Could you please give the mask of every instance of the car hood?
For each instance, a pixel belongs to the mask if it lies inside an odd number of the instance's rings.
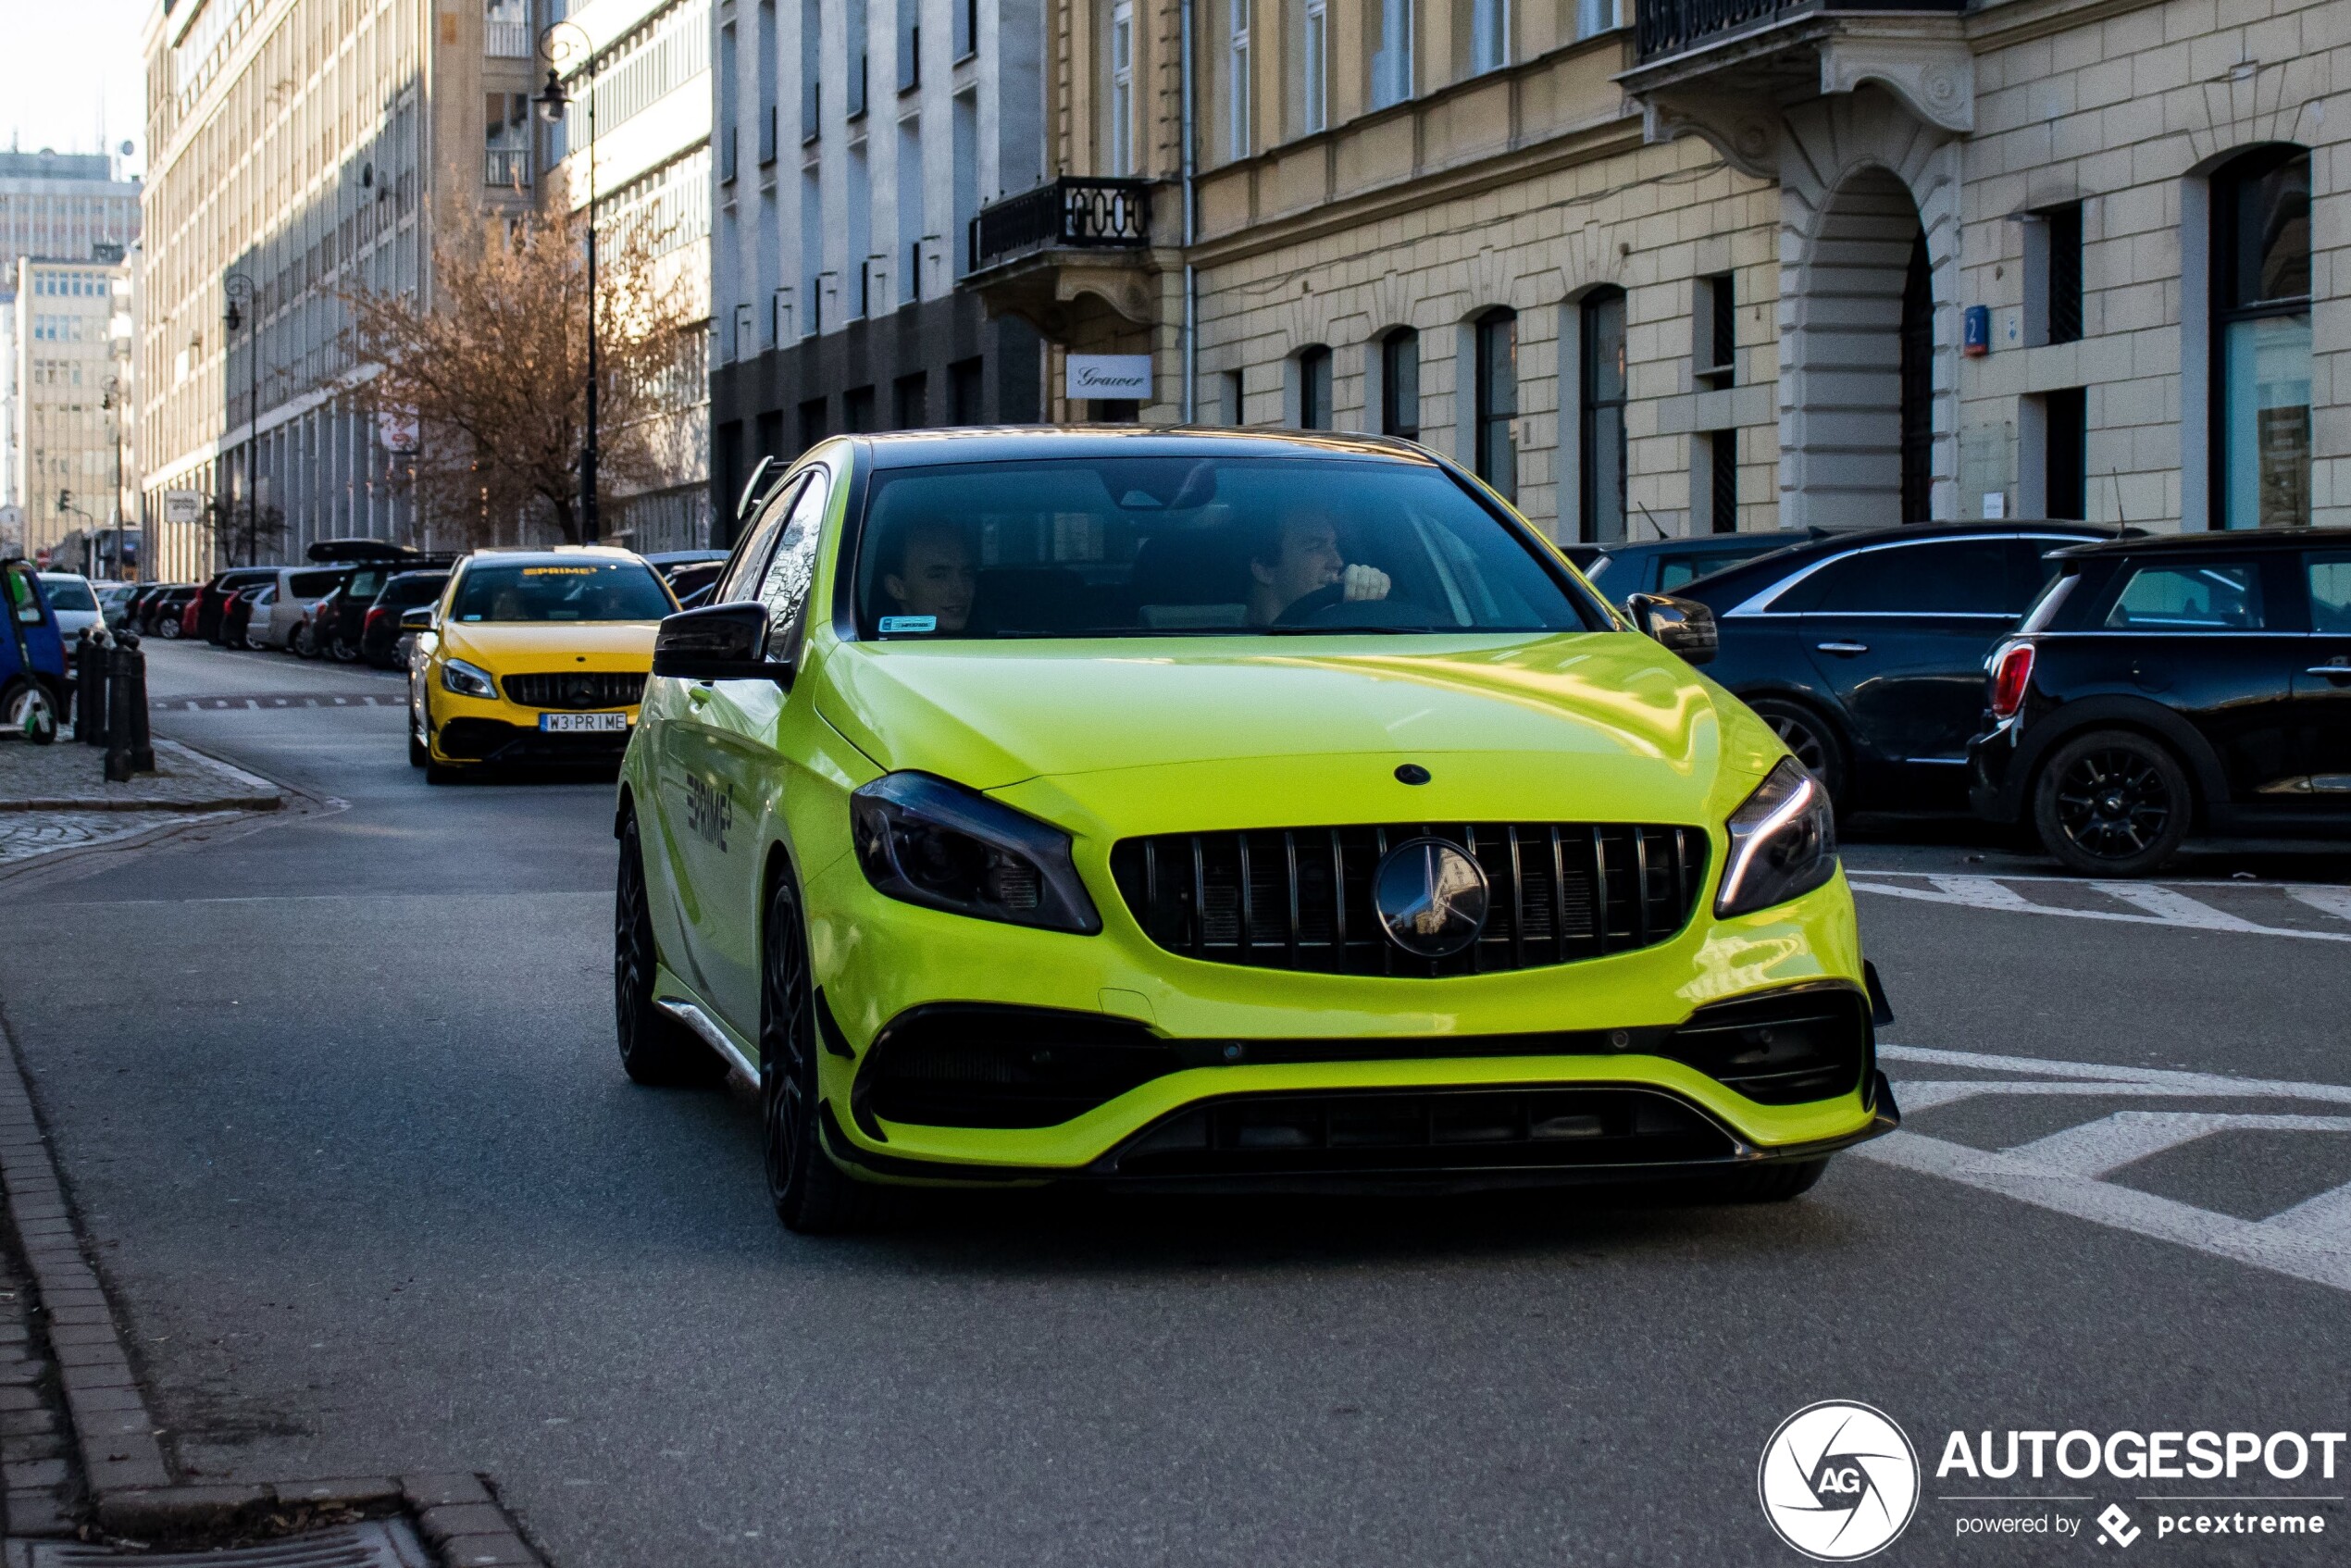
[[[544,666],[553,669],[584,659],[602,667],[649,667],[658,622],[448,622],[440,628],[442,650],[451,655],[503,668]]]
[[[1220,819],[1362,820],[1361,812],[1513,819],[1710,820],[1726,776],[1760,778],[1780,753],[1760,721],[1652,641],[1629,632],[1400,639],[1381,637],[834,645],[825,657],[818,711],[883,768],[922,770],[988,790],[1049,779],[1075,801],[1151,800],[1177,818],[1213,799]],[[1424,790],[1399,785],[1393,770],[1410,761],[1428,768],[1440,787]],[[1122,809],[1123,830],[1158,830]]]

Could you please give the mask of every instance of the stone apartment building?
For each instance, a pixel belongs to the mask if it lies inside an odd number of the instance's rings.
[[[99,259],[70,261],[19,257],[10,271],[14,295],[6,340],[11,352],[6,370],[8,443],[12,450],[7,501],[22,510],[22,538],[13,541],[28,558],[69,570],[95,569],[111,576],[126,567],[120,532],[127,517],[122,466],[131,461],[122,440],[130,322],[130,271],[119,246],[98,243]]]
[[[2351,64],[2351,8],[2317,0],[1987,0],[1894,9],[1853,0],[1056,0],[1048,17],[1049,185],[979,213],[975,290],[1043,330],[1057,394],[1067,354],[1148,354],[1152,371],[1140,418],[1357,429],[1407,435],[1460,457],[1563,540],[2039,514],[2174,529],[2351,521],[2351,295],[2332,70]],[[1056,400],[1055,417],[1126,413]]]

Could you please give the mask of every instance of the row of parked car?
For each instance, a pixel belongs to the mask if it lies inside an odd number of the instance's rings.
[[[1669,594],[1711,613],[1718,649],[1706,672],[1764,716],[1846,811],[1966,805],[1991,822],[2028,825],[2054,857],[2093,875],[2141,876],[2171,858],[2189,833],[2264,838],[2351,837],[2351,529],[2157,535],[2072,522],[2008,522],[1823,534],[1754,534],[1666,540],[1588,550],[1579,566],[1611,597]]]
[[[399,626],[403,612],[438,600],[455,557],[426,554],[377,540],[329,540],[310,546],[308,564],[226,568],[204,583],[115,584],[99,587],[92,608],[113,626],[168,640],[200,639],[226,648],[292,653],[303,658],[368,664],[388,670],[406,667],[409,638]],[[707,550],[664,553],[647,556],[689,606],[714,583],[726,553]]]

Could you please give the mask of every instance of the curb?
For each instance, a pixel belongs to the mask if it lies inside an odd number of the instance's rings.
[[[84,1255],[77,1225],[31,1099],[14,1029],[0,1018],[0,1187],[39,1300],[85,1485],[98,1525],[118,1535],[199,1533],[220,1530],[291,1506],[403,1507],[449,1568],[545,1568],[545,1560],[528,1543],[482,1475],[462,1473],[268,1484],[176,1485],[156,1436],[158,1428],[142,1392],[103,1283]]]
[[[173,753],[210,773],[225,774],[249,790],[248,793],[220,793],[191,800],[128,799],[115,795],[33,797],[0,800],[0,812],[199,813],[278,810],[283,807],[286,790],[282,787],[178,741],[157,737],[152,740],[156,752]]]

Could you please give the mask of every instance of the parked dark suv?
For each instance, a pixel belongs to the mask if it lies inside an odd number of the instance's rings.
[[[2070,867],[2091,874],[2138,876],[2159,867],[2193,828],[2219,835],[2351,838],[2351,528],[2146,537],[2067,551],[2054,561],[2061,569],[2020,630],[1989,660],[1989,728],[1970,744],[1972,805],[1994,822],[2030,821],[2046,850]]]
[[[404,670],[408,664],[404,635],[399,624],[403,611],[437,601],[450,575],[446,569],[398,572],[389,578],[365,612],[360,648],[365,661],[379,668]]]
[[[2116,536],[2114,529],[2072,522],[2009,522],[1969,525],[1921,525],[1843,534],[1782,550],[1687,584],[1679,594],[1710,606],[1719,619],[1720,651],[1708,674],[1750,703],[1821,780],[1841,809],[1963,807],[1967,741],[1981,728],[1984,658],[2018,623],[2055,568],[2047,552]]]

